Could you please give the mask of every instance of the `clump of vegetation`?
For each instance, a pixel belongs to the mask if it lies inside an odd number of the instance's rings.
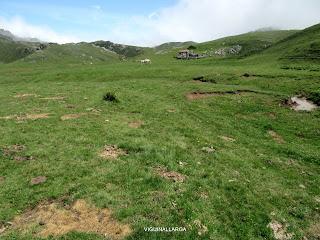
[[[320,89],[317,89],[319,90],[309,92],[308,94],[307,92],[307,99],[313,102],[319,106],[320,106]]]
[[[190,50],[194,50],[198,48],[197,47],[193,45],[191,45],[186,49]]]
[[[212,83],[217,83],[216,80],[211,77],[207,76],[197,76],[193,78],[194,81],[198,81]]]
[[[117,98],[115,93],[109,92],[107,92],[107,93],[103,95],[103,100],[109,102],[119,102],[118,98]]]

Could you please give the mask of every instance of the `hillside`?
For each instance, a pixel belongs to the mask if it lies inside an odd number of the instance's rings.
[[[133,46],[121,44],[117,44],[109,41],[95,41],[97,42],[93,42],[92,44],[105,49],[106,50],[108,50],[120,55],[121,56],[126,58],[129,57],[135,57],[144,53],[142,52],[144,51],[142,47]]]
[[[276,44],[265,52],[267,54],[272,54],[277,55],[280,59],[287,60],[309,60],[320,61],[320,24],[318,24],[313,26],[302,31],[296,32],[296,33],[285,38]]]
[[[29,55],[34,52],[33,48],[25,44],[13,41],[6,37],[0,35],[0,63],[7,63],[12,62],[25,57]]]
[[[92,64],[100,62],[114,61],[119,59],[119,56],[115,53],[106,50],[88,43],[79,43],[77,44],[65,44],[61,45],[57,44],[50,44],[43,50],[37,51],[23,59],[21,61],[32,63],[71,63]]]

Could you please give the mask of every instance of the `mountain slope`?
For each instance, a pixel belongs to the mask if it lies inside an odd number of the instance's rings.
[[[37,51],[21,60],[25,62],[40,63],[73,63],[92,64],[100,62],[115,61],[119,60],[119,56],[115,53],[108,51],[104,49],[88,43],[80,43],[76,44],[65,44],[61,45],[57,44],[50,44],[43,50]]]
[[[33,53],[34,52],[33,48],[25,44],[18,42],[13,41],[8,38],[4,36],[0,36],[0,63],[9,63],[25,57]]]
[[[282,40],[273,46],[264,53],[269,54],[277,55],[277,57],[281,59],[292,60],[313,60],[320,61],[320,24],[318,24],[298,32]]]
[[[121,44],[117,44],[109,41],[98,41],[91,43],[94,45],[100,47],[118,54],[122,56],[123,57],[135,57],[144,53],[142,52],[144,51],[142,47],[133,46]]]

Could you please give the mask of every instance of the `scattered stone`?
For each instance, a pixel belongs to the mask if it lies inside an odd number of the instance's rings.
[[[99,154],[100,157],[106,159],[115,159],[119,157],[120,156],[127,155],[127,152],[124,150],[119,148],[115,145],[112,145],[108,146],[104,146],[104,148]]]
[[[303,189],[306,189],[306,186],[302,184],[300,184],[299,187]]]
[[[112,212],[108,209],[99,209],[89,204],[84,200],[78,200],[70,206],[61,206],[61,203],[51,202],[43,203],[15,218],[13,222],[12,230],[24,233],[30,232],[31,228],[32,232],[36,237],[47,238],[50,236],[58,237],[66,234],[72,232],[91,233],[112,239],[122,239],[128,236],[132,231],[129,225],[123,224],[118,222],[112,218]],[[40,227],[34,230],[35,225]]]
[[[176,109],[168,109],[167,112],[171,113],[175,113],[176,111]]]
[[[293,234],[287,232],[287,225],[284,225],[274,220],[271,220],[273,221],[269,223],[268,226],[273,232],[275,239],[280,240],[290,240],[293,236]]]
[[[78,114],[69,114],[61,116],[60,120],[61,119],[63,121],[75,119],[77,119],[87,114],[85,113],[80,113]]]
[[[285,143],[284,139],[279,134],[272,130],[269,130],[268,133],[273,139],[275,141],[280,144],[281,144]]]
[[[220,136],[218,137],[225,141],[229,142],[233,142],[237,141],[233,138],[225,136]]]
[[[173,171],[169,171],[165,168],[163,167],[160,167],[156,168],[156,173],[160,176],[168,180],[172,180],[170,181],[181,183],[185,181],[186,177],[183,175],[179,173]]]
[[[216,151],[216,148],[215,150],[212,146],[210,147],[203,147],[201,150],[204,152],[208,153],[212,153]]]
[[[43,183],[47,181],[47,177],[43,176],[37,176],[39,177],[32,178],[30,182],[31,185],[38,185]]]

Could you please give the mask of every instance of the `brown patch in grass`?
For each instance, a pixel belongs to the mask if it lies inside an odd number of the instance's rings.
[[[109,146],[104,146],[103,150],[99,153],[99,155],[101,158],[108,159],[115,159],[119,157],[120,156],[127,155],[127,152],[124,150],[119,148],[115,145],[111,145]]]
[[[15,230],[26,233],[38,226],[34,232],[36,236],[47,238],[47,237],[52,236],[56,237],[64,235],[70,232],[92,233],[113,239],[121,239],[129,235],[132,231],[129,225],[123,224],[118,222],[112,218],[112,212],[108,209],[99,209],[89,204],[84,200],[78,200],[70,206],[64,207],[55,202],[43,203],[19,216],[14,219],[12,229]]]
[[[0,184],[5,181],[5,177],[1,176],[0,177]]]
[[[140,120],[136,120],[136,121],[129,122],[128,125],[130,128],[134,128],[137,129],[141,127],[144,123],[144,122]]]
[[[23,98],[34,97],[38,97],[38,95],[34,94],[30,94],[27,93],[23,94],[18,94],[13,97],[16,98]]]
[[[84,113],[79,113],[77,114],[69,114],[61,116],[61,120],[64,121],[68,120],[77,119],[88,114]]]
[[[2,150],[4,155],[7,156],[12,156],[25,150],[26,148],[26,146],[18,144],[16,144],[14,145],[8,146],[3,148]]]
[[[14,156],[13,160],[14,159],[16,161],[21,162],[26,161],[30,161],[34,159],[32,156]]]
[[[204,92],[199,91],[197,92],[192,92],[187,94],[186,97],[189,100],[193,100],[202,99],[215,96],[232,95],[239,95],[247,93],[254,93],[258,94],[260,93],[255,91],[249,90],[237,90],[233,91],[222,91]]]
[[[167,112],[171,113],[175,113],[176,111],[176,109],[168,109]]]
[[[38,185],[43,183],[47,181],[47,177],[43,176],[40,176],[33,178],[30,180],[30,184],[33,185]]]
[[[287,225],[284,225],[274,220],[271,220],[273,221],[269,223],[268,226],[273,232],[275,239],[280,240],[290,240],[293,236],[293,234],[287,232]]]
[[[310,226],[308,230],[307,231],[307,236],[311,239],[320,239],[320,222],[318,222]]]
[[[156,167],[156,173],[160,176],[168,180],[170,180],[174,182],[178,182],[181,183],[185,181],[186,177],[183,175],[177,172],[172,171],[168,171],[166,168],[162,167],[158,167],[157,169]]]
[[[271,130],[269,131],[268,132],[268,133],[273,139],[275,141],[280,144],[281,144],[285,143],[284,139],[279,134],[272,130]]]
[[[233,138],[226,136],[220,136],[218,137],[225,141],[229,142],[233,142],[237,141]]]
[[[42,100],[55,100],[53,101],[57,100],[55,101],[61,101],[66,99],[66,97],[62,96],[52,96],[54,97],[49,97],[39,98]]]
[[[0,117],[0,119],[9,120],[13,120],[13,119],[18,121],[31,120],[46,119],[50,117],[50,114],[48,113],[41,113],[37,114],[29,114],[15,115],[11,115],[3,117]]]

